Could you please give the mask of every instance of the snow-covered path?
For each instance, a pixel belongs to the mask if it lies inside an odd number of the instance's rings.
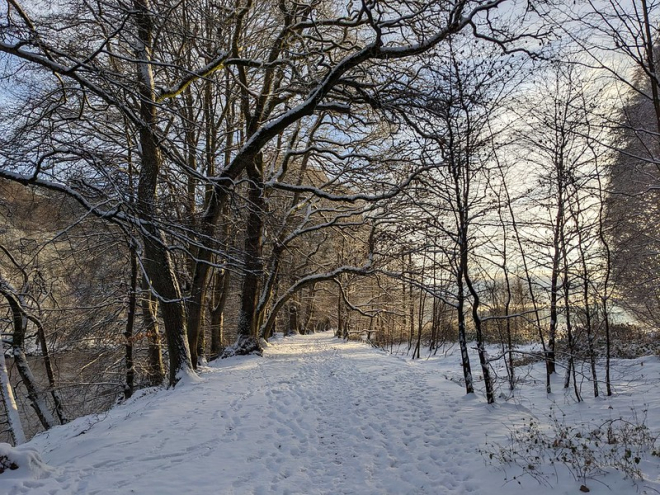
[[[475,476],[457,467],[456,459],[475,455],[463,418],[457,417],[458,399],[432,385],[424,370],[395,359],[373,359],[374,351],[363,345],[342,343],[326,334],[298,339],[256,366],[254,383],[259,383],[252,397],[239,407],[258,407],[264,417],[257,427],[265,440],[256,453],[251,453],[256,462],[245,469],[234,483],[237,493],[244,493],[241,489],[253,487],[255,479],[260,479],[264,493],[437,493],[441,486],[443,493],[469,493],[478,486],[469,480]],[[265,408],[257,406],[266,398]]]
[[[520,414],[522,406],[487,406],[480,397],[465,397],[462,388],[438,372],[439,368],[390,356],[362,344],[339,341],[328,333],[284,339],[269,346],[263,358],[245,357],[221,361],[206,370],[200,383],[185,384],[173,390],[152,391],[97,418],[83,418],[33,439],[27,446],[36,449],[51,468],[35,469],[44,476],[26,477],[8,470],[0,479],[0,493],[69,494],[352,494],[431,494],[572,493],[580,486],[573,481],[553,488],[541,486],[531,479],[505,484],[502,472],[486,467],[478,451],[490,429],[503,431],[502,418],[510,413]],[[591,493],[611,493],[608,488]]]

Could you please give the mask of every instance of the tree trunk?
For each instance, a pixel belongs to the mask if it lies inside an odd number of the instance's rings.
[[[457,304],[458,332],[459,346],[461,354],[461,360],[465,382],[466,392],[467,394],[474,393],[473,377],[471,371],[471,366],[467,346],[465,319],[464,305],[465,301],[462,272],[459,267],[459,274],[457,278],[458,293],[457,296]]]
[[[288,309],[288,327],[286,331],[287,335],[298,335],[300,332],[299,326],[298,309],[299,304],[296,300],[296,294],[289,300]]]
[[[420,294],[420,298],[418,308],[418,315],[417,336],[412,358],[413,359],[417,358],[418,360],[421,356],[421,342],[424,320],[425,307],[426,297],[426,292],[421,290]],[[425,279],[424,278],[425,270],[424,261],[422,267],[421,280]]]
[[[342,338],[343,320],[343,311],[342,304],[343,300],[342,296],[341,277],[339,275],[337,286],[338,291],[337,298],[337,321],[336,338]]]
[[[237,332],[237,342],[225,355],[258,353],[262,351],[258,338],[258,319],[257,310],[259,286],[263,270],[262,251],[263,212],[264,208],[262,173],[262,158],[260,154],[249,169],[248,194],[248,201],[250,210],[246,226],[244,276],[241,294],[239,318]]]
[[[8,420],[8,429],[14,446],[22,444],[26,442],[26,437],[22,425],[18,409],[15,400],[12,387],[10,383],[4,353],[4,348],[0,341],[0,398],[4,404]]]
[[[316,285],[312,284],[309,288],[309,292],[307,298],[305,306],[304,319],[302,326],[303,332],[306,334],[312,333],[314,330],[314,326],[310,324],[312,320],[312,316],[314,311],[314,299],[316,291]]]
[[[599,390],[596,365],[596,353],[594,343],[595,338],[592,320],[592,308],[589,302],[589,272],[587,264],[586,254],[584,248],[582,230],[578,228],[578,246],[582,267],[583,278],[582,283],[583,296],[584,300],[585,326],[587,334],[587,341],[592,381],[593,383],[594,397],[599,397]],[[577,223],[577,214],[574,219]]]
[[[413,286],[410,282],[408,294],[409,298],[408,304],[409,314],[409,327],[408,348],[408,352],[411,350],[414,337],[415,328],[414,309],[415,302],[413,296]],[[412,253],[409,253],[408,264],[410,272],[412,273],[413,264],[412,263]]]
[[[200,246],[197,253],[193,274],[189,299],[187,307],[188,311],[187,325],[189,345],[191,349],[191,358],[195,367],[199,360],[198,352],[202,326],[202,317],[204,313],[211,262],[215,255],[209,240],[216,238],[216,225],[221,217],[228,215],[228,208],[225,200],[218,197],[218,191],[209,188],[206,193],[205,202],[207,206],[206,213],[201,220]],[[214,334],[218,330],[216,325],[216,330],[212,330],[211,354],[215,356],[219,355],[221,345]],[[221,234],[221,241],[229,239],[230,223],[225,221]],[[222,318],[226,296],[219,306],[220,312],[215,314],[215,322]],[[226,142],[227,149],[231,149],[233,145],[233,138],[230,132]],[[225,156],[225,165],[231,160],[228,150]],[[212,163],[209,163],[209,174],[213,175],[214,168]],[[215,337],[215,346],[212,342]],[[223,274],[229,273],[223,270]],[[230,278],[226,274],[227,281]],[[214,324],[212,321],[211,325],[212,329]]]
[[[12,355],[22,381],[27,390],[30,403],[38,417],[43,427],[47,430],[51,428],[57,424],[49,409],[43,393],[38,386],[37,381],[32,372],[23,349],[27,327],[28,319],[21,300],[16,294],[12,287],[4,280],[0,279],[0,292],[6,299],[9,305],[12,315],[13,330],[12,337]],[[0,351],[4,354],[4,349],[0,347]],[[9,394],[5,399],[7,402]]]
[[[477,343],[478,354],[485,384],[487,401],[490,404],[495,402],[493,383],[490,373],[490,365],[488,361],[482,330],[482,321],[479,312],[480,298],[467,273],[467,248],[464,251],[465,280],[473,299],[472,308],[472,313],[473,321],[475,326]]]
[[[263,204],[262,188],[250,180],[249,201],[251,209],[246,227],[245,254],[245,271],[241,295],[241,304],[238,328],[238,335],[243,337],[256,338],[255,324],[257,299],[260,277],[262,270],[262,232],[263,222],[261,214],[261,208]]]
[[[578,402],[581,402],[582,400],[578,384],[576,379],[575,358],[575,347],[569,299],[569,293],[570,285],[568,281],[568,275],[565,271],[564,278],[564,301],[566,313],[565,317],[566,322],[568,353],[568,361],[565,379],[564,382],[564,388],[570,387],[571,377],[573,380],[575,396]],[[564,255],[564,264],[567,265],[566,257]]]
[[[196,369],[199,363],[201,355],[199,352],[202,329],[202,320],[206,291],[208,268],[195,267],[194,272],[190,295],[188,297],[186,306],[187,312],[187,330],[188,344],[190,349],[192,366]]]
[[[607,397],[612,396],[611,377],[610,371],[611,367],[611,337],[610,332],[609,317],[607,305],[607,298],[603,296],[602,306],[603,304],[604,319],[605,327],[606,349],[606,367],[605,371],[606,377],[606,393]]]
[[[37,339],[39,343],[49,384],[51,395],[52,396],[55,408],[55,412],[59,420],[60,424],[64,424],[68,422],[68,420],[64,413],[62,399],[56,387],[55,376],[47,344],[45,331],[41,322],[36,318],[28,315],[28,317],[37,328]]]
[[[142,288],[145,293],[141,299],[141,303],[143,324],[143,330],[147,337],[149,342],[148,353],[148,381],[151,386],[158,386],[162,384],[165,376],[165,371],[163,363],[160,333],[156,316],[156,305],[157,303],[149,289],[148,283],[143,277],[142,282]]]
[[[139,83],[141,125],[139,129],[139,135],[141,154],[141,167],[139,176],[137,206],[139,216],[142,223],[142,235],[144,244],[143,265],[152,289],[159,300],[168,347],[169,363],[169,386],[174,386],[185,375],[194,375],[186,332],[185,313],[180,290],[174,271],[172,261],[165,244],[164,236],[156,223],[156,194],[159,174],[162,160],[156,136],[157,124],[157,107],[151,61],[151,49],[153,29],[151,12],[149,0],[134,0],[138,39],[137,54],[137,71]]]
[[[553,268],[551,277],[550,316],[550,323],[549,328],[548,343],[546,352],[547,372],[550,375],[554,374],[556,370],[556,365],[555,361],[556,357],[555,352],[555,347],[558,312],[557,309],[557,304],[558,278],[557,269],[554,268],[555,263],[553,260]]]
[[[125,363],[126,373],[125,377],[124,398],[127,399],[132,396],[134,389],[134,382],[135,372],[133,358],[134,327],[136,308],[138,271],[135,246],[131,245],[130,252],[130,264],[131,268],[130,277],[130,283],[126,325],[124,333],[125,341]]]
[[[504,358],[508,376],[509,390],[513,391],[515,387],[515,374],[513,354],[512,332],[510,314],[510,308],[512,300],[512,295],[511,282],[509,277],[508,262],[508,250],[506,226],[503,215],[502,209],[501,198],[498,198],[498,214],[503,231],[502,242],[502,264],[506,294],[504,305],[505,331],[507,343],[506,352]]]
[[[57,424],[56,420],[51,413],[44,397],[45,394],[38,388],[37,381],[32,372],[25,354],[21,347],[14,345],[12,347],[12,355],[14,359],[14,364],[18,370],[23,384],[26,388],[31,405],[44,429],[48,430]]]
[[[565,170],[560,156],[555,164],[557,176],[557,211],[554,226],[552,250],[553,248],[550,295],[550,322],[548,344],[548,348],[546,354],[548,373],[553,375],[556,371],[556,358],[555,349],[558,320],[559,278],[561,270],[560,264],[563,252],[563,244],[565,223],[564,212],[564,203],[565,199],[564,190]]]
[[[514,233],[521,258],[525,275],[527,290],[528,290],[534,313],[536,326],[544,355],[546,368],[546,393],[551,394],[551,366],[550,362],[539,311],[539,307],[533,287],[531,274],[528,266],[527,259],[518,227],[511,200],[504,176],[502,174],[502,181],[503,189],[506,195],[507,206],[511,219],[511,225]]]
[[[225,269],[215,272],[214,278],[213,301],[210,313],[211,343],[211,356],[215,358],[221,354],[223,343],[224,319],[224,310],[228,296],[230,280],[230,272]]]

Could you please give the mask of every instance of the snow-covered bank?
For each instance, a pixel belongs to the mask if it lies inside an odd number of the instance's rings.
[[[578,405],[561,391],[546,399],[542,385],[533,386],[533,368],[516,399],[487,406],[482,397],[466,397],[460,385],[449,379],[461,373],[456,355],[416,361],[394,357],[360,343],[342,342],[328,333],[279,340],[267,348],[263,358],[245,357],[223,360],[206,369],[201,381],[171,390],[147,391],[100,417],[85,417],[41,435],[21,448],[39,451],[45,466],[34,457],[36,469],[18,469],[0,474],[0,493],[69,494],[176,494],[201,493],[224,494],[502,494],[521,493],[550,494],[577,494],[582,483],[560,462],[540,484],[531,476],[513,479],[521,470],[512,465],[506,473],[488,464],[479,452],[495,442],[505,446],[513,424],[523,429],[529,418],[550,425],[550,406],[554,404],[555,416],[567,424],[596,425],[623,415],[630,418],[632,405],[640,416],[647,409],[647,423],[653,432],[660,429],[660,393],[654,390],[660,367],[657,357],[629,362],[628,381],[619,385],[620,395],[610,399],[589,399]],[[660,458],[648,455],[639,461],[645,479],[635,485],[616,472],[586,480],[592,494],[658,493],[660,489]]]

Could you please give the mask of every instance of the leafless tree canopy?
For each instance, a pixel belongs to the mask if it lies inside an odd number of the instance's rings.
[[[20,415],[29,433],[102,408],[141,387],[186,381],[207,359],[260,352],[272,334],[334,330],[339,338],[361,338],[391,350],[405,342],[415,359],[458,341],[466,391],[473,394],[474,372],[466,349],[475,340],[488,402],[494,402],[499,386],[515,389],[520,344],[537,341],[548,375],[567,368],[565,384],[580,398],[579,372],[587,376],[596,395],[611,388],[610,378],[597,376],[595,362],[612,356],[618,331],[641,330],[633,316],[657,314],[655,200],[660,107],[656,76],[655,7],[645,5],[637,14],[615,1],[604,12],[589,4],[519,2],[499,0],[312,2],[229,0],[144,0],[62,1],[10,0],[0,8],[0,189],[0,291],[7,365],[0,364],[3,406],[14,442],[21,442]],[[628,327],[614,313],[621,308],[628,309]],[[501,350],[495,357],[485,349],[496,342]],[[501,359],[507,377],[494,372]],[[625,70],[614,62],[630,60]]]

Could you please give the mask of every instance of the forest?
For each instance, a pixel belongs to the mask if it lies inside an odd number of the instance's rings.
[[[611,359],[659,353],[660,289],[659,283],[660,87],[657,67],[660,5],[652,1],[420,0],[7,0],[0,3],[0,317],[4,353],[0,351],[0,439],[16,445],[43,431],[83,415],[104,411],[148,386],[182,387],[212,360],[262,352],[273,336],[333,331],[338,338],[358,340],[391,352],[404,348],[412,359],[424,359],[455,343],[460,352],[461,386],[474,395],[476,379],[483,382],[485,403],[515,394],[519,368],[532,361],[544,364],[546,393],[553,393],[551,376],[558,374],[574,399],[612,395]]]

